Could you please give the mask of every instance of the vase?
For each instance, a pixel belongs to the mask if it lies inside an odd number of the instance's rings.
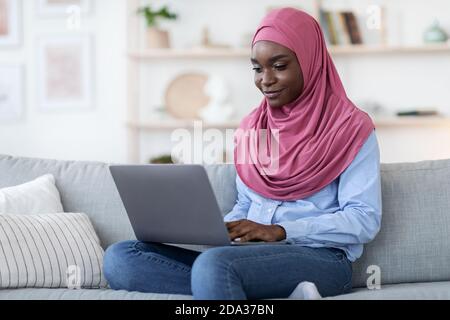
[[[147,44],[148,48],[169,48],[170,46],[169,36],[169,32],[165,30],[162,30],[154,27],[152,28],[148,28],[147,31]]]
[[[426,31],[424,35],[424,41],[428,43],[445,42],[448,40],[448,36],[446,32],[440,26],[438,21],[436,20]]]

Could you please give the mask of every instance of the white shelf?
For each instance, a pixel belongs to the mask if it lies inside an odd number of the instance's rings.
[[[129,58],[137,60],[158,59],[190,59],[213,58],[249,58],[252,49],[248,48],[212,49],[161,49],[135,50],[128,52]],[[426,53],[450,53],[450,44],[423,44],[425,45],[407,46],[376,46],[360,45],[338,46],[329,46],[329,52],[333,55],[377,54],[403,54]]]
[[[450,46],[447,42],[443,44],[427,44],[410,46],[402,46],[382,45],[376,46],[362,45],[340,46],[333,46],[329,47],[329,50],[332,55],[359,54],[397,54],[395,53],[403,54],[426,53],[433,53],[446,52],[450,53]]]
[[[240,58],[249,57],[251,53],[251,50],[242,48],[243,49],[152,49],[140,51],[132,51],[128,54],[130,58],[139,60],[146,59],[175,59],[184,58],[182,59],[191,58]]]
[[[181,128],[185,128],[187,129],[194,128],[195,121],[202,121],[200,120],[163,120],[159,121],[144,121],[140,122],[136,121],[127,121],[127,127],[132,129],[147,130],[171,130]],[[204,129],[214,128],[221,129],[234,129],[238,127],[240,122],[238,120],[234,121],[229,121],[221,123],[208,123],[202,122],[201,124]]]
[[[450,118],[443,116],[399,116],[397,117],[394,116],[390,117],[385,117],[373,118],[374,122],[377,127],[424,127],[428,126],[432,127],[443,126],[450,126]]]
[[[432,127],[441,126],[450,126],[450,117],[424,116],[419,117],[415,116],[408,116],[396,117],[387,117],[373,118],[376,127],[396,127],[400,126],[405,127],[405,126],[415,127],[434,126]],[[201,120],[163,120],[159,121],[144,121],[140,122],[136,121],[131,121],[127,122],[127,127],[131,129],[152,131],[163,130],[172,130],[182,128],[190,129],[194,128],[195,122]],[[239,126],[240,120],[236,120],[234,121],[229,121],[221,123],[206,123],[202,122],[202,128],[205,129],[213,128],[222,129],[235,129]]]

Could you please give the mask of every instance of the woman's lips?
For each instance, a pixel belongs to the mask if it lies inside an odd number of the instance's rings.
[[[274,99],[278,98],[281,94],[281,92],[285,89],[279,89],[281,90],[273,91],[265,91],[263,92],[265,96],[269,99]]]

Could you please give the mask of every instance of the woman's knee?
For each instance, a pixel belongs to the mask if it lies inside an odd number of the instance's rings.
[[[105,265],[114,264],[117,262],[119,262],[124,259],[124,257],[128,255],[130,251],[135,245],[137,241],[129,240],[128,241],[124,241],[113,244],[108,247],[105,252],[104,257],[104,263]]]
[[[209,270],[212,270],[220,268],[226,268],[231,261],[231,255],[227,251],[229,250],[223,250],[225,249],[220,247],[218,248],[213,248],[205,251],[198,256],[194,263],[192,268],[197,271],[202,272]]]
[[[120,276],[126,273],[128,268],[132,267],[130,256],[137,241],[124,241],[116,243],[108,247],[105,252],[103,262],[103,270],[106,278],[110,284],[110,285],[114,287],[114,283],[120,278]]]
[[[198,280],[204,280],[201,282],[209,281],[213,281],[218,277],[223,277],[229,270],[232,264],[232,255],[224,248],[213,248],[204,252],[198,256],[193,265],[191,270],[193,283]]]

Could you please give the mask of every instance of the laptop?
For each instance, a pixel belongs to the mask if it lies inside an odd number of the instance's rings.
[[[179,244],[187,244],[217,246],[271,244],[285,244],[287,241],[269,242],[259,241],[255,242],[251,241],[247,242],[231,241],[210,182],[204,167],[200,165],[191,164],[150,164],[146,165],[111,165],[109,168],[118,191],[138,241]]]

